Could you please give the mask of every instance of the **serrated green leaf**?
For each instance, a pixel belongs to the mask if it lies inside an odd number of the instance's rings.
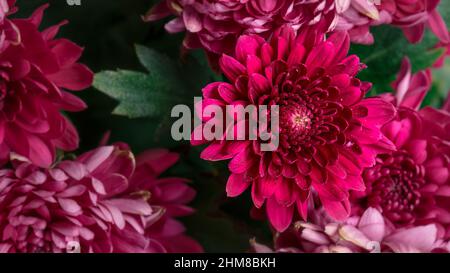
[[[94,87],[107,94],[113,98],[119,101],[119,105],[114,111],[115,114],[127,116],[131,118],[146,117],[153,117],[165,112],[169,108],[177,103],[177,97],[170,95],[172,91],[170,87],[165,85],[158,81],[148,74],[131,71],[121,70],[116,72],[110,71],[101,72],[95,75]]]
[[[180,78],[180,73],[178,65],[175,62],[165,55],[157,52],[154,50],[140,45],[136,45],[135,47],[138,58],[140,62],[146,69],[153,78],[161,81],[170,82],[172,85],[178,83],[172,81]]]
[[[182,81],[178,65],[166,56],[146,47],[136,45],[136,52],[140,62],[148,71],[148,73],[121,70],[117,71],[107,71],[98,73],[95,78],[94,83],[94,87],[117,100],[119,104],[113,113],[131,118],[148,117],[155,117],[167,114],[170,108],[175,105],[182,102],[180,94],[186,93],[186,91]]]
[[[424,38],[420,44],[412,44],[407,41],[400,29],[390,26],[381,26],[372,29],[375,37],[375,44],[370,46],[360,45],[353,45],[351,53],[358,55],[362,62],[367,65],[367,69],[363,70],[359,75],[360,79],[372,82],[374,86],[371,94],[373,95],[391,91],[390,85],[395,79],[400,67],[402,59],[407,56],[411,61],[414,71],[425,69],[431,66],[441,55],[443,51],[440,49],[432,49],[436,44],[438,40],[430,31],[427,31]]]
[[[120,103],[114,111],[115,114],[126,116],[131,118],[148,117],[159,117],[169,113],[170,108],[177,104],[183,103],[188,105],[193,103],[193,97],[201,94],[201,89],[218,76],[211,70],[204,59],[203,55],[194,54],[190,56],[186,56],[184,63],[179,63],[174,61],[168,57],[144,46],[136,45],[136,52],[140,62],[147,72],[138,72],[121,70],[117,71],[107,71],[98,73],[95,78],[94,85],[99,90],[117,100]]]

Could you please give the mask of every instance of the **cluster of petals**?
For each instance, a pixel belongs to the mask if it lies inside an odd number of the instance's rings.
[[[450,251],[450,245],[442,241],[437,238],[437,228],[432,224],[417,226],[406,228],[396,228],[385,219],[377,209],[372,208],[368,208],[359,216],[354,216],[343,222],[335,222],[326,217],[320,209],[314,210],[312,222],[297,222],[285,232],[276,234],[274,240],[274,250],[253,240],[252,243],[252,250],[259,253],[269,253],[274,251],[284,253],[415,253],[446,252]]]
[[[27,161],[15,160],[12,167],[0,170],[0,252],[61,252],[72,251],[101,253],[110,252],[190,252],[201,251],[201,247],[195,241],[185,236],[183,226],[174,217],[190,214],[193,210],[185,206],[195,195],[194,191],[186,185],[186,181],[179,178],[158,178],[159,174],[177,161],[178,155],[161,149],[147,151],[136,160],[125,144],[118,144],[114,146],[103,146],[82,155],[73,161],[62,161],[51,168],[42,168]]]
[[[203,48],[213,55],[219,55],[223,53],[231,54],[238,38],[244,34],[257,34],[263,37],[267,38],[281,26],[287,24],[291,26],[296,30],[304,26],[319,25],[325,31],[333,29],[337,20],[335,8],[335,0],[208,0],[163,0],[149,11],[143,18],[147,21],[154,21],[169,16],[177,16],[166,25],[166,30],[171,33],[186,31],[186,37],[184,41],[184,48]]]
[[[381,133],[381,127],[395,116],[395,107],[381,98],[364,98],[371,85],[355,77],[364,66],[356,55],[347,56],[350,43],[348,35],[344,32],[337,32],[327,38],[322,32],[314,28],[309,28],[296,34],[293,28],[283,27],[268,41],[256,35],[244,35],[239,38],[234,56],[222,55],[219,66],[230,82],[215,82],[204,88],[202,106],[215,105],[224,108],[228,105],[280,106],[279,123],[279,147],[274,151],[261,151],[262,140],[214,140],[202,151],[201,158],[213,161],[231,159],[229,166],[231,173],[227,183],[227,192],[230,197],[238,196],[250,187],[254,205],[258,208],[265,206],[269,220],[278,231],[287,230],[296,214],[307,220],[307,206],[311,191],[317,192],[326,211],[335,219],[343,220],[350,215],[349,191],[365,191],[365,186],[361,176],[364,169],[373,166],[378,154],[395,149],[394,144]],[[224,129],[226,135],[230,129],[236,134],[241,134],[239,123]],[[213,117],[203,117],[203,123],[220,124],[220,120],[215,121]],[[209,141],[192,141],[195,146]]]
[[[447,27],[437,9],[440,0],[336,0],[336,9],[339,15],[339,19],[336,28],[338,30],[348,30],[353,42],[365,44],[373,44],[374,38],[370,31],[371,26],[386,24],[390,24],[395,26],[401,28],[406,37],[410,42],[415,43],[419,42],[422,38],[425,32],[426,27],[429,27],[433,32],[441,41],[446,43],[450,42]]]
[[[28,19],[7,19],[15,9],[11,0],[0,0],[0,7],[0,159],[1,163],[7,162],[13,153],[29,158],[34,164],[43,167],[49,167],[55,159],[56,148],[68,151],[77,149],[79,140],[77,132],[72,123],[60,112],[65,111],[79,111],[86,108],[85,103],[77,97],[69,92],[82,90],[92,85],[93,73],[85,66],[77,62],[82,53],[83,49],[69,40],[55,37],[59,29],[65,22],[48,28],[40,33],[39,28],[46,5],[41,7]]]
[[[0,0],[0,51],[5,48],[7,44],[12,43],[19,43],[19,36],[17,28],[14,25],[8,18],[9,15],[14,13],[16,10],[15,4],[15,0]]]

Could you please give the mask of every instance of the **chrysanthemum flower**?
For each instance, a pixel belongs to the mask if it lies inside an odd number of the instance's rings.
[[[398,107],[398,113],[396,118],[382,128],[383,133],[396,145],[397,151],[379,155],[375,166],[365,171],[364,178],[367,189],[359,200],[362,211],[368,206],[376,208],[382,212],[384,216],[397,226],[406,226],[433,223],[438,227],[439,238],[450,238],[450,208],[450,178],[449,174],[450,166],[450,114],[447,109],[440,110],[427,107],[418,111],[424,97],[431,86],[431,80],[429,72],[422,71],[412,76],[409,61],[405,59],[399,76],[394,85],[396,92],[395,97],[389,93],[385,97]]]
[[[223,53],[231,54],[236,44],[238,37],[243,34],[257,34],[264,37],[268,37],[282,25],[289,24],[296,30],[303,26],[320,24],[325,30],[334,28],[336,17],[334,0],[257,0],[164,0],[151,9],[143,18],[147,21],[154,21],[171,15],[178,16],[166,25],[166,30],[172,33],[183,31],[187,32],[184,44],[185,48],[203,48],[208,52],[219,55]]]
[[[356,78],[357,73],[364,67],[357,56],[346,56],[349,48],[349,39],[346,33],[338,32],[326,39],[324,35],[313,28],[301,32],[296,37],[293,28],[286,27],[274,34],[269,43],[257,35],[243,35],[237,42],[235,57],[223,55],[220,61],[220,67],[231,83],[218,82],[208,85],[203,91],[203,106],[216,105],[223,108],[227,105],[280,105],[279,125],[280,144],[276,151],[268,152],[260,150],[261,140],[233,141],[215,140],[201,154],[201,158],[213,161],[231,159],[229,166],[231,173],[227,185],[227,194],[234,198],[251,186],[254,206],[261,208],[265,202],[268,218],[278,231],[286,230],[293,218],[295,210],[305,219],[307,215],[307,202],[311,190],[317,191],[326,211],[336,219],[344,219],[350,214],[349,190],[365,190],[361,176],[362,170],[375,164],[375,158],[380,151],[393,149],[393,144],[381,134],[380,127],[393,118],[395,111],[393,105],[379,98],[363,98],[371,85]],[[237,123],[233,132],[240,134]],[[194,140],[194,144],[202,143]]]
[[[446,244],[437,239],[437,228],[432,224],[408,228],[394,229],[383,217],[377,209],[369,208],[360,216],[354,216],[345,221],[340,223],[334,222],[324,216],[320,209],[314,211],[315,218],[310,222],[298,222],[285,232],[275,234],[275,252],[302,253],[366,253],[370,252],[375,253],[387,253],[391,252],[400,253],[415,253],[446,252],[450,250]],[[252,241],[252,250],[256,252],[274,252],[270,248]]]
[[[147,227],[145,235],[150,239],[150,248],[151,252],[190,253],[203,251],[201,246],[191,238],[185,235],[185,227],[176,218],[192,214],[194,210],[186,205],[193,200],[196,194],[194,190],[188,186],[188,180],[176,177],[159,178],[160,175],[179,160],[179,155],[164,149],[154,149],[145,152],[137,156],[137,160],[136,170],[131,179],[129,192],[142,192],[150,194],[148,201],[154,211],[156,216],[152,221],[153,223]]]
[[[413,0],[409,1],[399,0],[381,0],[378,5],[376,1],[360,0],[336,0],[336,4],[339,15],[337,30],[348,30],[354,42],[369,44],[373,43],[373,37],[369,30],[371,26],[383,24],[391,24],[401,28],[409,41],[413,43],[419,42],[422,38],[424,34],[427,25],[441,41],[448,43],[450,39],[446,25],[436,8],[441,0]]]
[[[8,161],[11,152],[28,158],[35,164],[42,167],[48,167],[54,160],[56,148],[69,151],[78,147],[78,135],[76,130],[69,120],[61,114],[61,111],[79,111],[85,109],[86,105],[80,99],[65,90],[79,91],[91,85],[93,74],[87,67],[77,62],[81,55],[83,49],[67,39],[55,39],[58,29],[63,23],[39,32],[38,27],[42,18],[46,5],[38,9],[29,19],[4,19],[0,32],[10,33],[14,29],[18,35],[15,41],[0,41],[4,47],[0,52],[0,161]],[[2,5],[12,1],[1,1]]]
[[[183,235],[183,227],[172,218],[192,211],[184,206],[193,196],[192,190],[185,185],[185,181],[181,179],[157,179],[156,176],[176,160],[176,156],[164,150],[151,151],[138,160],[136,172],[134,156],[124,144],[115,146],[104,146],[84,154],[74,161],[62,161],[50,169],[41,168],[29,162],[13,161],[13,167],[0,170],[0,252],[64,252],[69,251],[92,252],[139,252],[190,251],[199,250],[198,244]],[[167,160],[157,164],[153,163],[155,158]]]

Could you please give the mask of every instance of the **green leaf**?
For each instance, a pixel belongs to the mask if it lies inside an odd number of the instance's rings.
[[[153,79],[173,84],[177,84],[177,82],[172,81],[180,78],[180,73],[178,65],[172,60],[168,57],[153,50],[146,47],[139,45],[135,46],[137,56],[140,62],[149,72]]]
[[[119,105],[114,110],[114,114],[126,116],[130,118],[151,117],[161,117],[170,113],[170,109],[175,105],[181,103],[190,105],[193,101],[193,97],[201,94],[201,89],[217,77],[211,70],[205,61],[203,55],[198,55],[186,56],[184,63],[178,63],[166,56],[146,47],[137,45],[136,52],[140,62],[147,72],[139,72],[123,70],[113,71],[105,71],[97,74],[94,81],[94,87],[118,101]]]
[[[145,117],[153,117],[159,115],[167,110],[171,106],[177,104],[176,96],[169,95],[172,90],[170,87],[156,80],[148,74],[132,71],[120,70],[116,72],[112,71],[99,72],[95,77],[94,87],[107,94],[113,98],[119,101],[119,105],[115,109],[113,113],[130,117],[130,118]]]
[[[390,26],[382,26],[373,28],[373,33],[375,37],[375,44],[370,46],[360,45],[352,45],[351,53],[355,54],[360,57],[361,61],[367,65],[367,69],[363,70],[359,75],[360,79],[372,82],[374,86],[372,91],[372,95],[391,91],[390,84],[395,78],[400,68],[402,59],[407,56],[411,61],[414,71],[422,70],[431,66],[443,53],[442,49],[432,49],[438,41],[430,31],[427,31],[422,42],[418,44],[412,44],[407,41],[400,29]]]

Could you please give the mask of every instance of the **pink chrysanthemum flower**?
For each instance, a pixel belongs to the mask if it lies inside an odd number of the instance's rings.
[[[366,170],[363,176],[366,184],[366,190],[359,200],[362,211],[368,206],[374,207],[381,211],[385,217],[397,226],[418,225],[432,223],[437,225],[439,238],[450,238],[450,190],[450,178],[449,174],[450,166],[450,114],[447,109],[438,110],[428,107],[418,111],[424,97],[431,86],[431,77],[429,71],[423,71],[412,75],[409,61],[405,58],[400,74],[394,85],[396,92],[395,96],[386,93],[385,98],[390,101],[398,107],[398,113],[396,118],[382,128],[383,133],[396,145],[397,151],[379,155],[375,166]]]
[[[154,21],[170,15],[178,16],[166,25],[166,30],[172,33],[183,31],[187,32],[184,44],[185,48],[203,48],[208,52],[213,54],[231,54],[236,44],[238,37],[243,34],[257,34],[264,37],[268,37],[282,25],[289,24],[296,30],[303,26],[319,24],[326,30],[334,27],[336,19],[334,0],[246,0],[165,0],[151,9],[143,19],[147,21]]]
[[[85,109],[86,105],[80,99],[65,90],[79,91],[90,86],[93,78],[93,73],[85,66],[76,62],[81,56],[82,48],[67,39],[55,39],[58,29],[63,23],[49,28],[42,32],[38,30],[46,6],[42,6],[28,19],[19,19],[5,20],[0,32],[15,29],[19,35],[17,40],[13,42],[0,42],[5,46],[0,52],[0,161],[8,161],[11,152],[28,158],[35,164],[42,167],[48,167],[54,161],[55,149],[72,150],[78,147],[78,135],[76,130],[69,120],[61,114],[61,111],[79,111]]]
[[[349,190],[365,190],[361,176],[362,170],[375,164],[375,158],[380,151],[393,149],[393,144],[381,134],[380,127],[393,118],[395,111],[393,105],[379,98],[363,98],[371,85],[356,78],[357,74],[364,66],[355,55],[347,56],[350,41],[346,33],[338,32],[325,39],[325,35],[312,28],[301,32],[296,36],[292,28],[286,27],[273,35],[269,42],[256,35],[252,36],[244,35],[237,42],[235,58],[223,54],[219,65],[231,83],[215,82],[203,89],[203,106],[216,105],[223,108],[227,105],[280,105],[280,144],[276,151],[266,152],[260,149],[261,141],[214,141],[202,152],[201,158],[212,161],[230,159],[229,169],[232,173],[227,184],[227,192],[230,197],[238,196],[251,185],[253,204],[260,209],[265,202],[268,217],[273,226],[279,231],[286,229],[293,219],[295,210],[305,219],[307,215],[307,203],[311,190],[317,191],[326,210],[336,219],[345,219],[350,213]],[[238,131],[238,123],[233,130]]]
[[[0,170],[0,252],[64,252],[68,251],[93,252],[158,252],[180,250],[199,250],[198,244],[184,237],[182,226],[172,218],[191,211],[183,205],[193,197],[193,191],[187,187],[183,179],[157,179],[156,175],[174,162],[176,156],[163,150],[146,153],[160,155],[159,159],[171,159],[160,166],[154,163],[152,157],[146,156],[139,160],[138,166],[135,173],[135,161],[133,155],[124,144],[115,146],[104,146],[84,154],[74,161],[63,161],[49,169],[41,168],[31,163],[22,161],[13,161],[14,167]]]
[[[374,42],[373,37],[369,30],[371,26],[383,24],[391,24],[401,28],[409,41],[413,43],[419,42],[422,38],[424,34],[427,25],[442,42],[450,43],[450,39],[446,25],[436,8],[441,0],[381,0],[378,4],[376,0],[371,1],[367,0],[336,0],[336,4],[339,15],[337,30],[348,30],[351,36],[352,41],[365,44],[370,44]]]
[[[146,229],[146,237],[150,239],[150,246],[151,252],[164,253],[162,252],[179,253],[184,253],[203,252],[202,247],[195,241],[191,238],[185,235],[185,228],[182,223],[176,220],[176,217],[186,216],[191,214],[195,211],[186,205],[193,200],[196,194],[194,190],[188,186],[188,180],[175,177],[159,178],[160,175],[179,160],[179,155],[168,151],[164,149],[154,149],[145,152],[137,156],[137,160],[136,170],[131,179],[130,187],[129,191],[150,193],[148,201],[155,213],[154,223]]]
[[[415,253],[446,252],[450,251],[449,245],[437,239],[437,228],[432,224],[407,228],[396,229],[381,215],[379,211],[373,208],[369,208],[360,216],[354,216],[341,223],[334,222],[327,218],[320,209],[314,211],[312,222],[298,222],[285,232],[275,234],[275,252],[302,253],[393,253]],[[270,248],[252,241],[252,250],[260,253],[274,252]]]

